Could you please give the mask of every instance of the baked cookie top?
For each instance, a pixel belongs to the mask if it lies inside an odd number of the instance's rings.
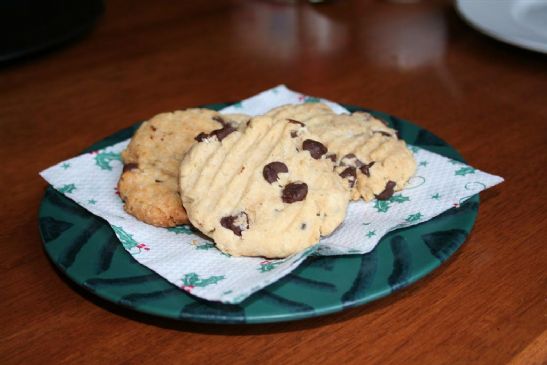
[[[182,201],[192,224],[205,234],[213,239],[220,250],[234,256],[259,256],[271,258],[285,257],[314,245],[322,235],[329,235],[344,219],[349,198],[349,190],[344,186],[346,182],[333,172],[333,163],[324,157],[328,152],[326,147],[314,140],[312,135],[302,135],[296,132],[301,126],[290,121],[277,121],[268,117],[254,117],[245,127],[222,136],[208,135],[188,151],[181,164],[180,181]]]
[[[347,180],[347,185],[352,190],[351,197],[355,200],[361,197],[368,202],[375,198],[382,200],[389,199],[395,191],[403,189],[409,178],[415,173],[416,163],[412,154],[403,140],[398,139],[397,131],[388,127],[381,121],[368,113],[360,112],[349,114],[336,114],[326,105],[319,103],[308,103],[296,105],[286,105],[271,110],[266,115],[280,122],[289,121],[301,123],[302,133],[309,133],[316,136],[318,140],[328,148],[329,152],[328,156],[336,165],[335,170],[340,176]]]
[[[222,115],[217,112],[206,109],[188,109],[186,110],[160,114],[141,124],[128,146],[122,153],[124,168],[118,184],[119,195],[124,201],[124,209],[141,221],[157,226],[168,227],[189,222],[180,198],[178,181],[180,162],[186,152],[200,134],[210,133],[216,130],[224,130],[237,127],[240,122],[247,121],[249,117],[242,115]]]

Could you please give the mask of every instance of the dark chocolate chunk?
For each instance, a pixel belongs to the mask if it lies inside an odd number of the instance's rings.
[[[224,124],[222,128],[220,129],[215,130],[208,134],[202,132],[195,137],[195,141],[201,142],[206,139],[215,135],[220,142],[230,134],[236,131],[234,127],[229,124]]]
[[[288,119],[288,122],[293,124],[297,124],[303,127],[305,127],[305,124],[302,122],[292,119]]]
[[[327,157],[326,158],[330,160],[334,163],[336,163],[337,157],[337,155],[335,154],[329,154],[325,156]]]
[[[220,142],[230,134],[236,131],[236,129],[232,126],[229,124],[227,124],[223,126],[223,128],[214,131],[211,133],[217,137]]]
[[[364,164],[361,166],[359,168],[362,173],[368,177],[370,177],[370,169],[375,163],[375,161],[373,161],[368,164]]]
[[[157,183],[161,183],[164,181],[157,179],[155,179],[155,182]]]
[[[290,135],[292,138],[296,138],[298,135],[297,131],[292,131],[291,130]]]
[[[123,172],[132,171],[130,170],[136,169],[140,166],[136,163],[128,163],[123,166]]]
[[[342,157],[340,161],[340,166],[354,166],[358,168],[363,165],[363,162],[358,159],[355,154],[351,153]]]
[[[263,171],[263,176],[266,181],[271,184],[272,183],[278,180],[278,174],[281,173],[286,173],[288,172],[288,168],[285,163],[280,162],[276,161],[268,164],[264,166]]]
[[[352,188],[355,184],[356,176],[356,168],[354,167],[348,167],[342,171],[339,175],[343,178],[348,178],[350,188],[351,186]]]
[[[310,139],[306,139],[303,143],[303,149],[309,151],[311,155],[314,159],[320,159],[321,157],[322,156],[328,152],[328,149],[321,143]]]
[[[302,223],[300,227],[301,230],[305,230],[307,226],[306,223]]]
[[[203,132],[202,132],[198,134],[194,139],[199,142],[201,142],[212,135],[208,134],[207,134]]]
[[[232,231],[236,236],[241,236],[243,231],[249,228],[248,215],[244,212],[240,212],[239,214],[232,216],[228,216],[221,218],[220,222],[222,227],[226,228]]]
[[[221,117],[219,116],[215,116],[211,118],[213,119],[213,120],[219,123],[223,126],[227,125],[229,123],[225,123],[227,122]]]
[[[386,184],[385,188],[380,194],[376,195],[375,194],[376,199],[381,200],[386,200],[392,197],[394,193],[394,189],[396,185],[396,183],[392,181],[388,181]]]
[[[348,167],[340,173],[340,175],[342,178],[351,177],[356,177],[356,168],[354,167]]]
[[[154,132],[158,129],[157,128],[151,125],[152,132],[153,130]]]
[[[308,187],[306,183],[291,183],[286,185],[282,192],[282,201],[286,203],[292,203],[304,200],[306,198],[308,191]]]

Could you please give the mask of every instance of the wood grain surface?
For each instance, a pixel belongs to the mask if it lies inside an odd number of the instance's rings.
[[[2,208],[0,214],[0,364],[74,364],[78,363],[201,364],[231,363],[316,364],[547,364],[547,221],[547,56],[502,44],[468,27],[448,1],[426,0],[408,4],[377,0],[337,0],[313,6],[302,0],[293,5],[272,1],[147,1],[109,0],[105,14],[91,33],[71,45],[0,67],[0,139]],[[156,113],[214,102],[239,100],[281,83],[304,93],[385,111],[421,125],[455,146],[473,166],[504,177],[506,182],[482,194],[478,220],[465,245],[447,262],[429,276],[406,289],[374,303],[332,315],[295,322],[264,325],[204,325],[164,320],[125,310],[82,291],[56,271],[44,253],[38,230],[37,211],[46,185],[37,172],[74,155],[97,140]]]

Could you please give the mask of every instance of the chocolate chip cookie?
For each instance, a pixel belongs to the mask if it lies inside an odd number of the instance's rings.
[[[277,121],[268,117],[254,117],[242,129],[228,128],[218,133],[205,133],[199,137],[199,142],[191,147],[181,163],[180,175],[181,197],[191,223],[202,232],[213,239],[220,250],[234,256],[258,256],[272,258],[285,257],[314,245],[322,235],[329,235],[344,219],[349,198],[349,190],[344,186],[346,182],[333,172],[333,162],[323,157],[329,153],[327,147],[315,139],[312,134],[302,134],[300,124],[289,121]]]
[[[382,200],[389,199],[395,191],[401,190],[411,176],[415,173],[416,163],[412,154],[404,142],[398,138],[397,131],[388,127],[381,121],[368,113],[358,112],[351,114],[336,114],[326,105],[319,103],[308,103],[299,105],[286,105],[271,110],[266,115],[280,122],[290,121],[301,126],[304,133],[310,133],[317,136],[318,141],[328,148],[328,153],[324,156],[333,161],[335,171],[345,180],[354,200],[362,197],[366,202],[376,198]]]
[[[184,155],[193,143],[197,143],[201,135],[209,133],[217,133],[228,128],[237,128],[240,122],[246,122],[249,118],[244,115],[222,115],[214,111],[205,109],[189,109],[170,113],[162,113],[143,123],[136,132],[128,146],[122,153],[124,168],[118,184],[119,195],[124,201],[124,207],[127,212],[143,222],[162,227],[170,227],[189,222],[181,201],[178,182],[180,163]]]

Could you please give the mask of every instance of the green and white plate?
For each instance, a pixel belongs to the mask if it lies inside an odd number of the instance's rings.
[[[56,267],[73,281],[96,295],[116,304],[141,312],[177,320],[217,323],[262,323],[295,320],[328,314],[364,304],[388,295],[415,282],[439,266],[463,244],[474,223],[479,205],[478,195],[469,199],[458,208],[451,209],[427,222],[392,232],[385,236],[371,253],[364,255],[310,257],[288,276],[254,294],[239,305],[231,305],[205,301],[184,292],[147,268],[137,263],[125,250],[106,221],[90,213],[49,186],[41,203],[39,214],[39,224],[45,250]],[[456,160],[464,161],[458,152],[435,135],[411,123],[387,114],[358,107],[345,105],[351,111],[364,110],[389,123],[409,143]],[[88,151],[100,149],[131,137],[139,123],[103,139],[89,147]],[[231,104],[225,103],[204,106],[218,110]]]

